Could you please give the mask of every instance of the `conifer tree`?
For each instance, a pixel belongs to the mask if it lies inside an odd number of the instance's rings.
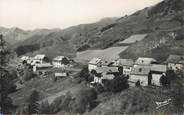
[[[33,114],[38,113],[39,109],[39,103],[38,105],[39,97],[39,92],[35,90],[33,90],[27,101],[28,105],[27,109],[28,107],[28,114]]]
[[[9,86],[10,88],[12,84],[10,83],[12,83],[10,78],[10,74],[7,70],[6,68],[8,59],[9,51],[7,50],[6,43],[3,39],[3,35],[0,34],[0,113],[4,113],[6,114],[11,112],[14,107],[12,103],[11,97],[10,99],[8,96],[9,90]]]

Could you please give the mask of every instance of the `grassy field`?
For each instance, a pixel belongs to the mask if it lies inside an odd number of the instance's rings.
[[[136,42],[139,41],[143,40],[147,35],[148,34],[135,34],[137,35],[133,35],[126,39],[118,43],[121,44],[131,44]]]
[[[60,78],[56,81],[54,82],[53,78],[54,76],[53,72],[58,72],[62,70],[56,69],[51,69],[50,71],[52,72],[49,76],[45,78],[41,78],[37,77],[29,81],[24,83],[23,87],[14,93],[13,93],[9,95],[12,99],[14,104],[16,105],[20,105],[25,104],[26,100],[29,96],[33,90],[37,90],[39,92],[40,98],[40,102],[48,100],[50,102],[51,102],[56,98],[61,95],[64,94],[69,91],[71,92],[75,92],[75,90],[80,89],[80,85],[70,77],[78,73],[80,70],[79,68],[73,68],[69,71],[70,70],[65,70],[68,71],[70,74],[70,76],[66,77]]]
[[[121,46],[117,47],[113,47],[101,50],[89,50],[81,52],[78,52],[77,55],[77,59],[84,60],[90,60],[95,57],[101,58],[107,60],[114,60],[119,58],[119,54],[125,50],[126,48],[127,50],[127,46]]]
[[[166,92],[159,88],[151,88],[147,87],[143,88],[138,88],[132,87],[121,92],[108,97],[104,100],[102,99],[106,98],[104,96],[99,99],[99,100],[103,100],[102,101],[96,108],[91,111],[91,114],[97,114],[95,113],[102,114],[114,114],[112,113],[120,114],[127,113],[136,114],[134,113],[138,111],[141,112],[149,111],[151,113],[155,113],[154,115],[158,113],[169,113],[173,108],[173,104],[169,104],[165,106],[158,109],[155,108],[157,107],[156,103],[167,99],[170,98]]]

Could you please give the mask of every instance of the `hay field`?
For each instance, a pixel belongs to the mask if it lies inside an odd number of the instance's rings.
[[[105,49],[99,50],[89,50],[81,52],[78,52],[77,55],[76,59],[83,60],[90,60],[95,57],[96,57],[109,61],[114,60],[119,58],[119,54],[128,48],[128,46],[120,46],[118,47],[113,47]]]
[[[121,44],[131,44],[136,42],[139,41],[143,40],[148,34],[137,34],[133,35],[126,39],[118,43]]]

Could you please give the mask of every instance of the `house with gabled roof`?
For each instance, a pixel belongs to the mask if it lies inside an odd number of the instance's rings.
[[[170,55],[166,61],[167,64],[168,62],[168,69],[171,69],[175,71],[180,70],[182,70],[184,67],[184,56],[178,55]]]
[[[114,79],[116,73],[119,73],[119,71],[117,67],[107,67],[103,66],[105,67],[99,67],[96,71],[95,69],[96,73],[95,75],[94,73],[94,79],[93,83],[98,83],[103,84],[103,80],[110,80]]]
[[[33,57],[27,56],[23,56],[20,58],[22,62],[26,61],[27,64],[31,64],[32,60],[33,62]]]
[[[160,86],[160,79],[163,74],[166,74],[167,70],[167,65],[161,64],[152,64],[151,67],[152,81],[152,85]]]
[[[141,57],[139,58],[135,61],[135,65],[149,65],[153,63],[156,63],[157,62],[156,59],[153,58]]]
[[[57,68],[60,68],[65,67],[70,64],[70,59],[68,57],[64,56],[58,56],[56,57],[52,60],[52,62],[53,66]]]
[[[135,65],[132,69],[131,73],[130,74],[129,81],[130,83],[134,83],[134,84],[138,81],[140,81],[140,85],[143,86],[147,86],[148,84],[148,75],[150,72],[151,71],[150,66],[140,65]]]
[[[130,73],[134,65],[134,61],[131,59],[119,59],[115,61],[112,65],[112,66],[119,67],[123,67],[123,74],[128,75],[130,75]]]
[[[37,54],[33,59],[33,63],[32,61],[31,65],[40,64],[42,64],[48,62],[48,56],[47,58],[45,54]]]
[[[90,73],[92,70],[97,70],[97,69],[101,64],[102,59],[98,58],[94,58],[88,62],[88,69]]]

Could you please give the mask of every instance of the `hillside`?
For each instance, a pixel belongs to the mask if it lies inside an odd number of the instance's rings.
[[[140,112],[145,112],[149,111],[150,112],[146,114],[151,114],[156,115],[162,113],[166,113],[164,114],[170,115],[170,113],[172,113],[175,108],[174,104],[169,104],[165,106],[158,109],[155,107],[157,107],[156,102],[161,102],[164,100],[168,99],[170,95],[169,94],[168,92],[164,91],[161,89],[142,88],[130,88],[118,94],[116,94],[102,102],[94,109],[90,112],[93,114],[95,114],[96,113],[105,115],[106,114],[128,114],[138,114],[137,112],[142,113]]]
[[[23,55],[24,54],[28,53],[31,55],[37,53],[45,53],[51,56],[59,55],[63,55],[65,54],[69,56],[74,57],[77,52],[94,49],[105,49],[114,46],[116,46],[118,42],[126,39],[135,34],[148,34],[147,39],[142,40],[129,46],[125,51],[120,54],[120,57],[128,57],[135,58],[138,56],[148,56],[148,57],[152,56],[162,61],[171,53],[181,53],[183,50],[182,46],[183,40],[177,41],[179,40],[170,40],[170,34],[172,33],[178,37],[183,37],[184,13],[184,0],[165,0],[153,6],[145,8],[142,10],[136,12],[131,15],[127,15],[123,17],[119,18],[106,18],[99,21],[95,23],[89,24],[83,24],[76,26],[71,27],[63,30],[57,29],[48,30],[44,29],[37,30],[29,32],[29,35],[24,38],[27,40],[20,42],[15,45],[15,49],[21,46],[21,49],[27,48],[31,47],[36,46],[36,48],[30,51],[24,51]],[[164,51],[167,50],[168,54],[163,54],[163,56],[159,57],[160,53]],[[173,46],[172,42],[176,43]],[[166,42],[163,42],[163,38]]]
[[[9,44],[13,44],[17,43],[26,39],[26,38],[29,34],[29,32],[27,31],[21,30],[23,29],[15,28],[9,28],[11,29],[8,28],[0,27],[0,33],[3,34],[4,38]]]
[[[38,47],[32,51],[28,52],[30,51],[26,52],[30,55],[37,53],[44,53],[48,55],[50,56],[48,57],[53,57],[57,55],[66,55],[72,57],[74,57],[77,50],[84,49],[82,48],[86,45],[88,45],[90,46],[86,48],[90,48],[91,42],[89,42],[91,36],[95,35],[100,29],[105,27],[105,26],[115,22],[116,18],[105,18],[95,23],[89,24],[84,24],[68,28],[63,30],[57,29],[48,30],[44,29],[37,30],[30,32],[30,33],[25,40],[14,45],[15,50],[16,49],[21,46],[22,47],[18,49],[23,49],[27,47],[36,47],[34,46]]]
[[[136,58],[140,56],[153,57],[159,60],[160,61],[164,61],[170,53],[171,54],[183,54],[184,48],[183,50],[184,39],[183,41],[184,34],[183,36],[184,28],[183,30],[184,14],[184,9],[183,4],[184,6],[184,1],[182,0],[168,0],[160,3],[153,7],[149,8],[148,13],[147,11],[148,17],[141,22],[138,23],[142,25],[147,25],[147,29],[151,30],[149,36],[145,39],[140,42],[136,43],[132,45],[119,55],[124,58],[130,57],[133,58]],[[140,11],[136,13],[140,13]],[[138,24],[137,27],[139,26]]]

